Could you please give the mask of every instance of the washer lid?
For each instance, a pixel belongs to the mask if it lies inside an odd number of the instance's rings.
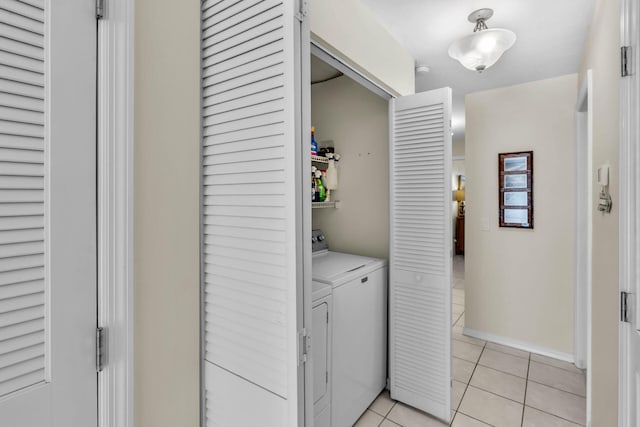
[[[312,303],[331,294],[333,290],[329,284],[313,281],[312,284]]]
[[[340,277],[350,272],[354,272],[374,263],[381,261],[377,259],[356,255],[329,251],[321,254],[314,255],[312,262],[312,272],[313,280],[328,283],[333,283],[340,279]]]

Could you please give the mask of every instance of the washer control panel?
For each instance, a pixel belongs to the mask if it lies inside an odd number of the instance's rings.
[[[313,229],[312,232],[312,251],[314,252],[322,250],[328,249],[328,243],[321,229]]]

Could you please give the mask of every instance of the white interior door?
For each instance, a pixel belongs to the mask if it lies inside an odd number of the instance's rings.
[[[619,325],[619,351],[620,355],[619,384],[619,427],[640,427],[640,265],[638,261],[640,257],[640,173],[637,168],[640,163],[640,147],[637,140],[640,135],[640,61],[638,54],[640,47],[640,2],[633,0],[622,0],[621,5],[621,45],[630,47],[629,75],[621,78],[621,118],[619,199],[620,231],[619,235],[620,279],[620,291],[628,293],[626,304],[626,316],[624,316],[624,306],[621,293],[621,321]]]
[[[0,0],[0,422],[3,426],[38,427],[46,426],[85,427],[97,424],[97,384],[95,366],[96,289],[96,264],[95,105],[96,29],[95,12],[92,2],[45,0]]]
[[[620,424],[624,426],[633,427],[640,425],[640,327],[639,316],[635,315],[632,321],[624,333],[625,337],[628,341],[627,354],[627,360],[628,366],[626,386],[626,399],[627,407],[625,408],[626,412],[623,416],[626,421]],[[630,297],[631,299],[630,303],[634,305],[632,311],[638,312],[640,309],[639,299],[636,294]],[[635,291],[640,290],[638,286]]]
[[[202,4],[202,139],[203,222],[204,386],[204,422],[206,426],[252,426],[275,427],[297,426],[304,411],[299,409],[304,399],[303,390],[302,361],[297,351],[305,346],[300,336],[302,319],[298,312],[302,283],[302,269],[297,262],[302,235],[299,209],[302,195],[300,112],[300,22],[296,17],[298,1],[290,0],[204,0]]]
[[[451,125],[451,89],[445,88],[390,100],[390,237],[389,352],[391,397],[449,422],[450,418],[451,366],[451,227],[450,213],[451,195]]]

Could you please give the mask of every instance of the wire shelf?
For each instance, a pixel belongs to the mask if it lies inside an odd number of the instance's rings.
[[[312,202],[312,208],[339,208],[341,202],[337,201],[333,201],[331,202]]]
[[[311,161],[314,162],[318,163],[327,164],[329,163],[329,159],[325,157],[319,156],[311,155]]]

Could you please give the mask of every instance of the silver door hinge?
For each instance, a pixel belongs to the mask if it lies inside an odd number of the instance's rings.
[[[96,330],[96,368],[97,372],[101,372],[103,370],[106,360],[106,350],[107,352],[106,343],[106,330],[102,327],[98,327]]]
[[[630,67],[631,61],[631,56],[632,52],[631,50],[631,46],[621,46],[621,77],[628,77],[631,73]]]
[[[630,293],[622,291],[620,294],[620,321],[623,322],[628,323],[630,322],[629,318],[628,301]]]
[[[105,7],[104,2],[106,0],[96,0],[96,19],[101,20],[99,19],[103,19],[104,15],[104,11]]]
[[[301,23],[308,16],[309,10],[309,0],[298,0],[299,2],[298,12],[296,13],[296,17]]]
[[[298,364],[300,365],[306,363],[308,359],[308,355],[311,349],[311,337],[307,333],[307,329],[301,329],[303,330],[298,332]]]

